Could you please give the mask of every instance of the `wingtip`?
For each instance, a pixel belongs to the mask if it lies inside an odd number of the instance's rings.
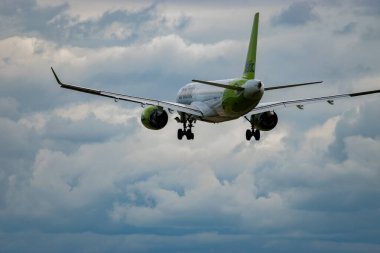
[[[61,87],[63,85],[61,81],[59,79],[52,66],[51,69],[56,80],[59,85],[60,83]]]

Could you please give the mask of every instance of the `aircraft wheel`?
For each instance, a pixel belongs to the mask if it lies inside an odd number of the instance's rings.
[[[190,129],[186,131],[186,136],[188,140],[193,140],[194,139],[194,135],[191,131]]]
[[[184,134],[182,130],[183,129],[178,129],[177,134],[177,136],[178,140],[182,140],[182,138]]]
[[[251,130],[247,129],[246,132],[246,140],[249,141],[250,141],[252,137],[252,133]]]
[[[260,138],[261,135],[259,130],[257,130],[253,132],[254,137],[257,142],[258,140],[259,142]]]

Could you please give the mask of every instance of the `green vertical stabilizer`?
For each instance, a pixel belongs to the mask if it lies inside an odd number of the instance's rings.
[[[250,40],[244,71],[243,76],[243,78],[248,79],[254,79],[255,77],[256,57],[257,45],[258,33],[259,17],[259,13],[256,13],[254,19]]]

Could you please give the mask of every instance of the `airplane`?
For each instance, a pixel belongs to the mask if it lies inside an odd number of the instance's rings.
[[[261,103],[260,102],[265,92],[273,90],[289,88],[316,84],[320,84],[324,81],[291,84],[271,87],[265,87],[262,81],[255,78],[256,55],[258,35],[259,19],[259,13],[255,13],[246,60],[242,77],[224,80],[209,81],[195,80],[179,89],[175,102],[169,102],[121,94],[63,83],[61,82],[53,68],[51,67],[54,76],[60,87],[76,91],[114,99],[116,103],[118,100],[139,103],[144,109],[141,115],[141,122],[147,128],[153,130],[160,130],[166,126],[169,118],[168,113],[172,114],[177,112],[178,116],[174,118],[178,123],[182,124],[182,128],[178,129],[177,133],[177,137],[180,141],[185,135],[187,140],[194,140],[194,134],[192,130],[196,121],[202,121],[210,123],[219,123],[233,120],[243,117],[250,123],[251,127],[246,130],[245,136],[247,141],[250,141],[253,136],[256,141],[260,140],[260,131],[270,131],[274,129],[278,122],[278,117],[274,110],[275,108],[295,106],[302,110],[305,104],[320,102],[326,102],[333,106],[335,100],[361,96],[377,93],[380,93],[380,89],[360,92],[320,97],[309,98]]]

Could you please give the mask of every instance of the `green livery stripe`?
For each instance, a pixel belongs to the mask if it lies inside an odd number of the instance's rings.
[[[229,89],[225,89],[223,96],[222,105],[224,111],[227,115],[232,116],[236,116],[245,111],[252,105],[252,101],[249,100],[244,97],[244,92],[241,92]],[[228,85],[239,87],[241,87],[248,81],[245,79],[236,79],[228,83]]]
[[[256,13],[254,19],[251,34],[248,50],[243,77],[243,78],[248,79],[254,79],[255,77],[256,58],[257,44],[258,35],[259,17],[259,13]]]

